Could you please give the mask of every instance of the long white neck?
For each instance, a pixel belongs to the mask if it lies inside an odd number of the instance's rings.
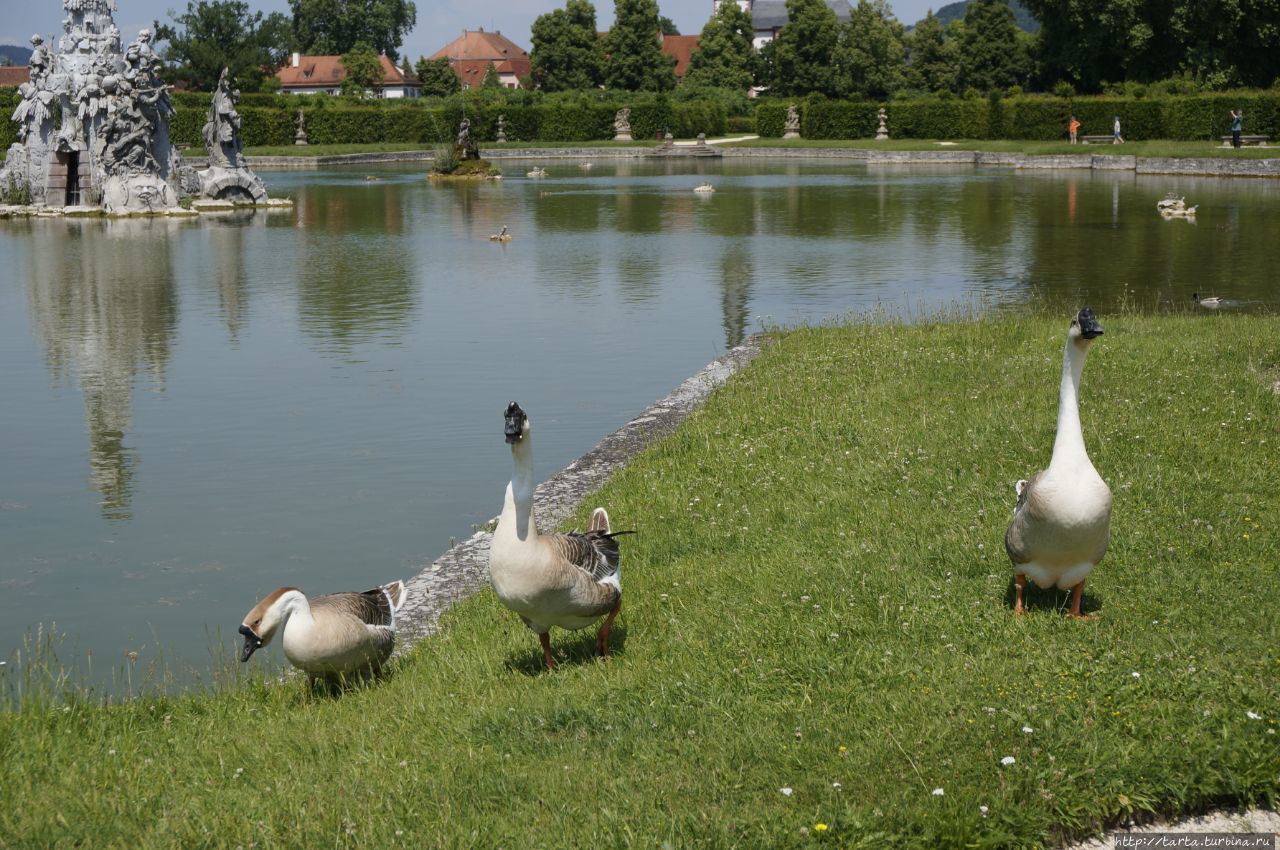
[[[1064,353],[1060,391],[1060,402],[1057,423],[1057,431],[1050,466],[1067,465],[1077,465],[1081,462],[1089,463],[1083,437],[1079,411],[1079,388],[1087,350],[1083,347],[1076,345],[1073,339],[1068,338]]]
[[[520,441],[512,446],[512,453],[514,465],[513,476],[507,488],[503,511],[499,520],[499,529],[508,533],[513,531],[520,541],[525,541],[538,535],[532,511],[535,482],[533,471],[531,437],[527,433]]]
[[[281,633],[287,629],[294,632],[303,632],[308,631],[315,625],[309,602],[303,593],[295,590],[283,595],[276,604],[282,606]]]

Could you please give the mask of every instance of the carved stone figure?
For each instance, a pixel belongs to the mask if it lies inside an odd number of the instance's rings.
[[[308,145],[308,139],[305,127],[305,116],[304,111],[300,106],[295,123],[296,128],[295,139],[295,145]]]
[[[500,114],[497,120],[497,127],[495,139],[496,143],[505,143],[507,139],[505,131],[504,115]]]
[[[47,50],[44,46],[44,39],[38,34],[34,34],[29,41],[33,47],[31,55],[28,61],[29,73],[29,80],[39,87],[48,75],[50,70],[50,62]]]
[[[886,123],[887,117],[887,111],[882,107],[878,111],[879,124],[875,140],[880,141],[888,140],[889,136]]]
[[[788,105],[784,127],[784,139],[793,139],[801,137],[800,132],[801,121],[797,108],[793,105]]]
[[[211,165],[229,168],[239,168],[245,164],[241,155],[242,143],[240,132],[241,119],[236,107],[239,100],[239,91],[231,88],[229,80],[229,69],[224,68],[219,78],[208,113],[208,118],[202,134],[206,144]]]
[[[615,136],[613,141],[632,141],[630,118],[630,109],[625,107],[616,111],[614,122]]]
[[[480,159],[479,150],[475,139],[471,136],[469,119],[464,117],[460,123],[455,144],[455,150],[459,159]]]

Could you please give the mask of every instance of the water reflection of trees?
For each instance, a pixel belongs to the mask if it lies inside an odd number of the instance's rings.
[[[131,407],[133,386],[138,373],[145,372],[152,381],[162,385],[174,340],[178,309],[171,250],[175,229],[188,226],[165,219],[38,223],[29,233],[31,267],[23,271],[37,328],[45,344],[47,363],[56,381],[76,375],[85,401],[89,443],[90,481],[100,500],[103,515],[109,519],[129,519],[138,453],[124,443],[132,422]]]
[[[751,247],[747,242],[731,242],[721,254],[719,266],[722,318],[726,347],[732,348],[742,343],[748,321],[751,297],[754,281],[754,267]]]
[[[376,336],[404,329],[418,301],[412,270],[412,253],[407,242],[406,206],[408,200],[404,186],[374,182],[367,185],[311,186],[298,197],[298,218],[305,228],[301,273],[297,277],[300,323],[304,332],[344,348]]]

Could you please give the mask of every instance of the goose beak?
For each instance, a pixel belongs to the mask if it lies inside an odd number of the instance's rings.
[[[506,442],[513,445],[517,443],[521,438],[526,415],[517,402],[513,401],[508,406],[504,415],[504,434]]]
[[[1091,309],[1085,306],[1078,314],[1078,320],[1082,337],[1086,339],[1093,339],[1104,334],[1104,330]]]
[[[244,637],[244,643],[240,659],[242,663],[247,662],[253,653],[263,645],[262,641],[252,630],[249,626],[242,624],[238,630]]]

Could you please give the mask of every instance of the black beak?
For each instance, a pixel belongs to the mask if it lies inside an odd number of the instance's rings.
[[[1093,339],[1104,334],[1103,328],[1090,308],[1084,307],[1078,314],[1077,318],[1081,331],[1081,335],[1086,339]]]
[[[247,626],[242,624],[238,630],[245,638],[240,660],[242,663],[247,661],[253,653],[263,645],[262,640]]]
[[[504,434],[507,444],[514,444],[521,440],[523,425],[527,417],[516,401],[512,401],[508,406],[504,414]]]

